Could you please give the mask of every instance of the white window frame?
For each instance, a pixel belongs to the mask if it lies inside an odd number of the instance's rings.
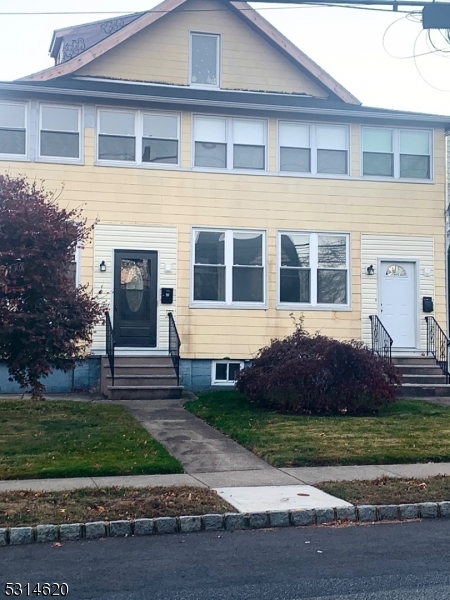
[[[224,172],[260,174],[268,173],[268,120],[263,118],[232,117],[228,116],[209,114],[196,114],[192,114],[192,122],[191,126],[192,136],[191,150],[192,162],[192,169],[196,171],[219,172]],[[204,167],[195,165],[195,145],[196,141],[195,134],[195,120],[202,117],[225,121],[226,135],[226,157],[227,167],[223,168],[213,167]],[[264,131],[264,169],[234,168],[233,163],[233,124],[235,121],[254,122],[259,122],[263,123]]]
[[[28,160],[28,147],[29,125],[29,107],[28,103],[24,102],[10,101],[6,99],[0,101],[1,104],[5,104],[21,106],[25,108],[24,120],[25,132],[25,154],[16,154],[0,153],[0,160],[14,160],[21,161]]]
[[[83,133],[84,133],[82,109],[82,105],[72,105],[49,103],[43,102],[45,103],[40,103],[38,108],[39,112],[37,144],[36,155],[39,162],[73,163],[82,163],[83,159],[84,138]],[[41,155],[41,140],[43,107],[48,108],[65,108],[77,110],[78,120],[79,152],[79,156],[76,158]]]
[[[282,119],[277,120],[277,173],[282,176],[305,177],[332,178],[330,179],[343,178],[347,179],[351,177],[351,140],[350,125],[346,123],[297,121]],[[281,157],[280,128],[280,124],[305,125],[309,126],[310,136],[311,168],[310,172],[284,171],[281,170]],[[317,126],[324,126],[345,128],[346,134],[347,170],[347,174],[333,173],[317,173],[317,152],[319,148],[317,146]]]
[[[348,232],[336,231],[296,230],[277,230],[277,309],[296,310],[316,310],[339,311],[346,311],[351,310],[351,292],[352,288],[351,281],[351,234]],[[281,234],[294,235],[310,235],[310,291],[311,303],[291,303],[281,302],[280,295],[281,273]],[[347,302],[344,304],[326,304],[317,302],[317,282],[318,260],[318,238],[320,235],[329,236],[345,236],[347,241],[346,246],[347,296]]]
[[[221,50],[222,46],[221,39],[221,34],[215,33],[193,30],[189,32],[189,86],[198,89],[217,89],[221,88]],[[192,62],[193,58],[192,49],[192,40],[194,35],[202,35],[216,38],[216,60],[217,82],[216,84],[198,84],[192,81]]]
[[[363,179],[389,181],[399,180],[400,181],[426,183],[434,182],[434,130],[425,128],[397,127],[370,125],[365,126],[361,125],[360,128],[360,174]],[[429,137],[430,159],[430,178],[406,178],[400,176],[400,131],[423,132],[427,132]],[[380,129],[392,131],[392,150],[394,167],[393,172],[393,176],[378,175],[364,175],[364,129]]]
[[[151,110],[140,110],[124,108],[120,109],[103,106],[97,107],[96,128],[96,149],[95,153],[96,159],[96,163],[100,165],[109,165],[127,167],[137,167],[153,169],[178,169],[181,165],[181,113],[175,112]],[[99,158],[100,115],[100,114],[103,111],[121,113],[127,112],[135,115],[135,127],[134,136],[136,140],[135,155],[136,161],[126,161],[103,159]],[[177,121],[177,132],[178,142],[177,149],[178,161],[176,164],[164,163],[152,163],[142,161],[143,135],[143,131],[144,115],[154,115],[176,117]]]
[[[211,364],[211,385],[216,386],[227,386],[234,387],[235,383],[235,380],[220,380],[216,379],[216,364],[227,364],[227,376],[229,376],[229,364],[239,364],[240,370],[244,369],[244,361],[228,359],[223,360],[213,360]]]
[[[268,277],[267,254],[267,231],[263,229],[252,228],[206,227],[196,226],[191,229],[191,272],[190,295],[190,307],[194,308],[243,309],[267,309],[267,283]],[[225,233],[224,263],[225,271],[225,301],[198,300],[194,300],[194,278],[195,256],[195,233],[204,231],[209,232]],[[233,233],[249,233],[262,234],[262,240],[263,246],[262,251],[263,285],[263,300],[260,302],[252,302],[232,301],[232,295],[233,289],[232,285],[233,267]]]

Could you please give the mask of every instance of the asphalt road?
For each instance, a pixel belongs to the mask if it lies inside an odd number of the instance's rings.
[[[66,543],[59,547],[44,545],[0,548],[0,599],[5,597],[4,584],[8,582],[32,583],[53,582],[68,582],[70,599],[121,600],[283,600],[317,599],[326,600],[450,600],[450,521],[433,521],[334,528],[330,527],[248,531],[216,534],[211,533],[76,542]]]

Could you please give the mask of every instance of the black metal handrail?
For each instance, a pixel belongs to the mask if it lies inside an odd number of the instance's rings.
[[[173,364],[176,372],[177,380],[177,385],[179,385],[179,374],[180,352],[181,341],[178,332],[174,318],[173,313],[169,311],[168,315],[169,323],[169,354],[171,355]]]
[[[112,324],[110,317],[109,311],[105,311],[106,327],[106,352],[108,359],[111,373],[112,381],[112,385],[114,385],[114,365],[115,353],[114,332]]]
[[[435,359],[437,364],[441,369],[446,378],[446,382],[448,385],[450,379],[449,368],[449,352],[450,340],[433,316],[426,316],[425,318],[427,329],[427,355],[432,355]]]
[[[392,350],[393,340],[377,315],[370,315],[371,327],[372,353],[377,355],[391,362],[392,362]]]

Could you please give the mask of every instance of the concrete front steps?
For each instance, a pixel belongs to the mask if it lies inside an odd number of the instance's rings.
[[[115,375],[113,384],[109,364],[107,357],[102,357],[101,388],[101,394],[112,400],[140,400],[173,399],[180,398],[184,387],[178,385],[176,373],[172,360],[170,356],[115,356]]]
[[[446,384],[446,378],[433,357],[415,356],[393,356],[393,362],[398,369],[402,374],[402,385],[397,392],[400,397],[419,398],[446,397],[450,397],[450,385]]]

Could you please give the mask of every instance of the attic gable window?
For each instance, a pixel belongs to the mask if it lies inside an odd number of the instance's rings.
[[[220,36],[218,35],[199,33],[191,33],[190,79],[191,85],[198,87],[219,87],[219,76]]]
[[[25,104],[0,102],[0,155],[25,157],[26,153],[26,109]]]

